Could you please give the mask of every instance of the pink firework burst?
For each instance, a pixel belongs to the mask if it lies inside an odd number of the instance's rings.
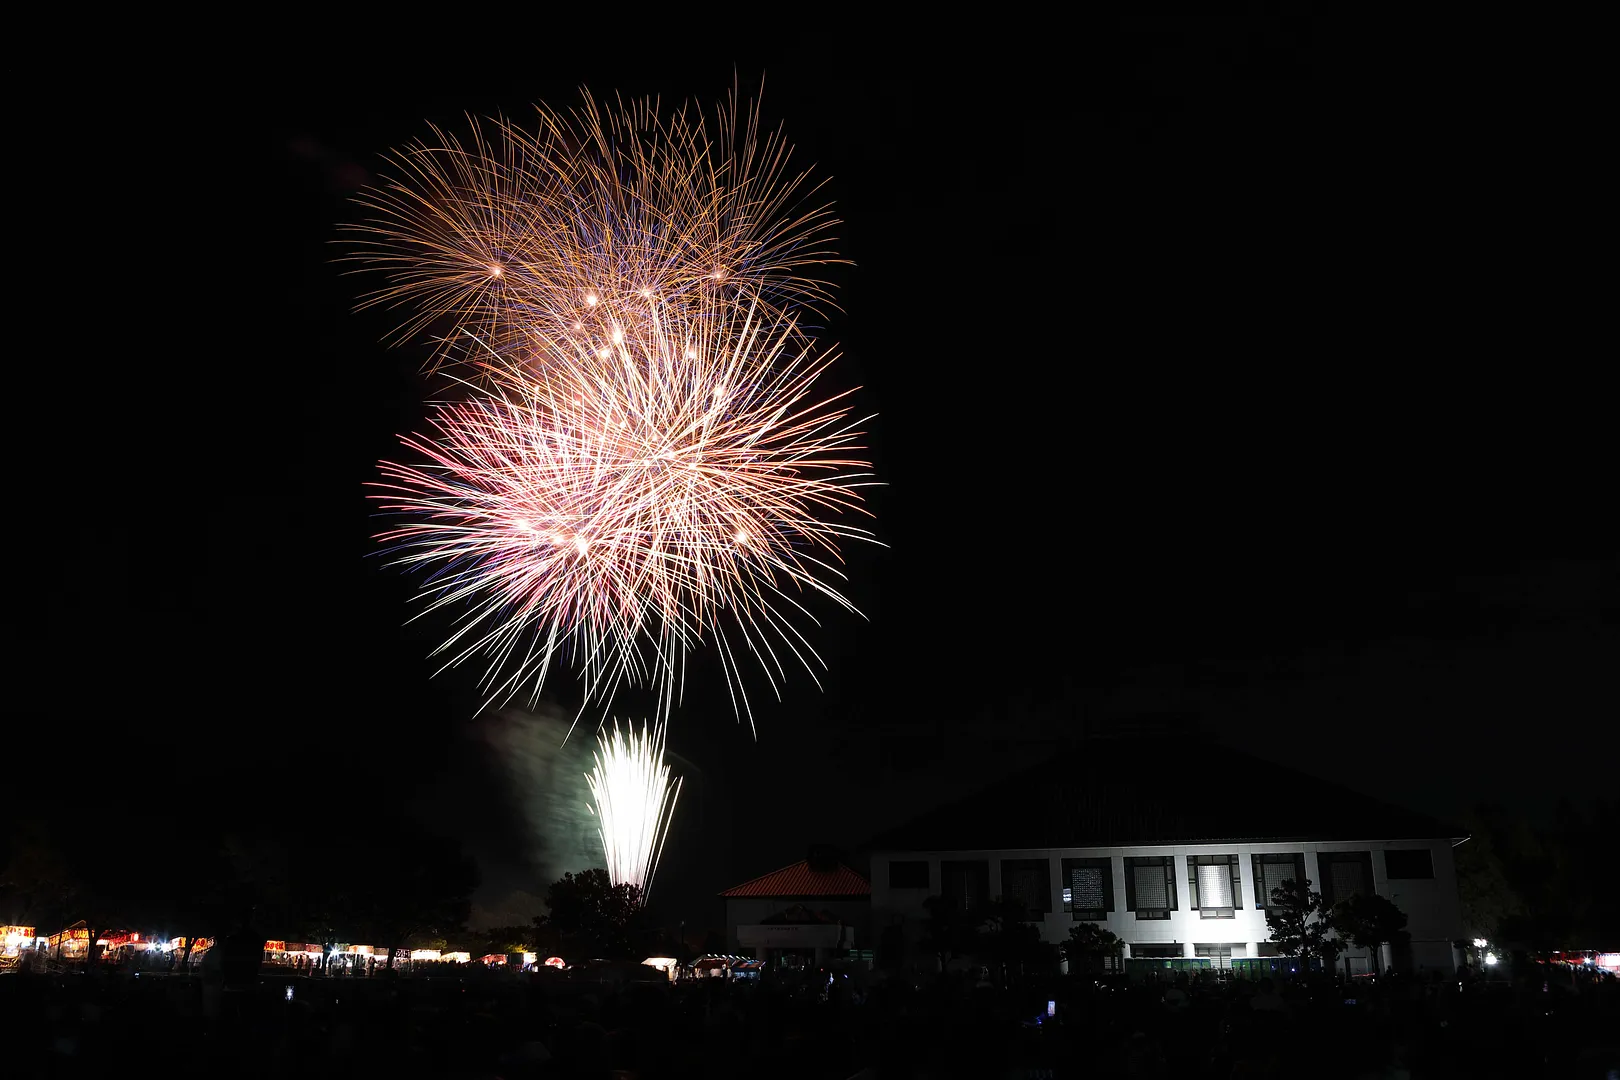
[[[423,592],[427,611],[451,605],[459,612],[454,630],[438,651],[450,666],[481,656],[489,700],[505,700],[527,687],[536,696],[559,656],[584,676],[587,702],[608,703],[621,685],[653,686],[666,713],[675,699],[685,655],[709,640],[716,644],[739,715],[751,712],[741,678],[744,658],[751,656],[776,693],[790,663],[814,673],[821,662],[800,627],[814,620],[799,599],[808,589],[855,611],[838,587],[841,541],[873,538],[844,519],[865,513],[860,488],[873,483],[847,393],[823,400],[813,390],[835,354],[814,355],[790,320],[751,308],[701,318],[651,302],[639,317],[574,335],[533,334],[525,350],[534,375],[515,370],[508,357],[491,357],[480,385],[465,402],[437,406],[432,435],[402,438],[419,463],[383,463],[377,499],[399,522],[380,534],[398,564],[427,571]]]

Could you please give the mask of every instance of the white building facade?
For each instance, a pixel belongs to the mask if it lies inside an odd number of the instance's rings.
[[[998,897],[1019,902],[1048,944],[1063,943],[1076,923],[1093,922],[1117,934],[1131,959],[1207,959],[1214,966],[1278,955],[1265,918],[1272,889],[1286,879],[1306,879],[1332,904],[1358,893],[1385,896],[1406,915],[1409,940],[1370,958],[1365,950],[1349,949],[1349,970],[1453,971],[1464,958],[1457,945],[1463,933],[1453,850],[1467,834],[1431,817],[1379,802],[1347,788],[1184,735],[1084,738],[1032,767],[937,808],[869,841],[873,934],[909,941],[908,962],[924,970],[935,962],[913,946],[923,938],[927,898],[940,895],[965,910]],[[1175,765],[1219,760],[1220,772],[1191,782]]]
[[[873,851],[872,856],[872,915],[876,927],[900,924],[908,941],[920,940],[927,897],[944,895],[966,907],[998,896],[1021,901],[1047,943],[1062,943],[1076,922],[1094,922],[1109,929],[1126,944],[1126,957],[1206,957],[1217,967],[1236,959],[1275,955],[1265,916],[1271,886],[1302,875],[1334,902],[1356,891],[1371,891],[1388,898],[1408,916],[1409,943],[1397,949],[1385,946],[1376,968],[1453,971],[1460,958],[1454,946],[1462,931],[1451,837],[1425,840],[1242,842],[995,850]],[[1349,950],[1351,973],[1367,972],[1374,963],[1365,950]]]

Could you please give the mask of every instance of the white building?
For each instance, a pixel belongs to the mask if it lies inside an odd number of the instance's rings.
[[[810,857],[724,891],[728,943],[759,958],[795,954],[820,967],[832,954],[871,944],[861,940],[869,927],[871,887],[865,878],[826,852],[815,850]]]
[[[1388,897],[1408,916],[1409,944],[1384,950],[1378,968],[1455,970],[1462,928],[1452,849],[1465,839],[1460,831],[1323,782],[1221,749],[1218,763],[1198,752],[1202,767],[1192,771],[1164,744],[1098,741],[1075,757],[1052,761],[893,830],[870,843],[873,930],[898,925],[909,944],[921,939],[927,897],[946,896],[966,907],[998,896],[1021,901],[1048,943],[1064,942],[1074,922],[1095,921],[1125,941],[1128,958],[1208,957],[1216,966],[1241,958],[1275,955],[1264,914],[1273,885],[1304,876],[1333,902],[1366,890]],[[1369,970],[1367,950],[1350,950],[1351,972]],[[914,966],[932,963],[912,948]]]

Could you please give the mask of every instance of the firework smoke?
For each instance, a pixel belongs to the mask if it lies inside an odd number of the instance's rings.
[[[525,844],[519,861],[525,882],[538,883],[539,891],[566,872],[577,872],[600,864],[596,818],[588,811],[589,787],[583,778],[592,761],[585,742],[566,740],[573,718],[563,710],[544,706],[534,712],[511,708],[485,716],[478,726],[483,739],[493,751],[493,759],[505,775],[505,790],[516,820],[523,822]]]

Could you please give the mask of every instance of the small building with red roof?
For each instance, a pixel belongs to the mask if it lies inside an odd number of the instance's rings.
[[[794,954],[821,967],[833,952],[870,947],[870,881],[838,859],[829,849],[813,848],[809,857],[723,891],[720,895],[726,900],[727,943],[761,958]]]

